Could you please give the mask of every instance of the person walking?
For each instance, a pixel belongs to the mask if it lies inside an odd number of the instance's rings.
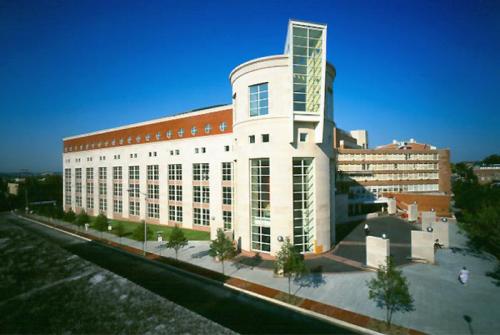
[[[366,236],[370,235],[369,234],[369,227],[368,223],[365,223],[364,227],[365,235]]]
[[[458,277],[459,282],[463,285],[466,285],[468,281],[469,275],[469,270],[464,266],[460,271]]]

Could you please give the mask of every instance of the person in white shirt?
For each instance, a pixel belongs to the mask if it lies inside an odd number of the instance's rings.
[[[469,274],[469,270],[464,266],[460,271],[458,277],[459,282],[464,285],[468,282]]]

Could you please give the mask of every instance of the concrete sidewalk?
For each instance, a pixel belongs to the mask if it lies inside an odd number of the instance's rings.
[[[415,312],[403,314],[395,314],[393,320],[394,324],[432,334],[470,334],[472,330],[475,334],[484,333],[489,334],[496,333],[500,327],[497,308],[500,304],[500,290],[485,273],[494,269],[496,261],[491,255],[481,254],[477,255],[468,250],[464,236],[460,235],[455,224],[450,224],[450,244],[452,248],[439,250],[436,256],[437,264],[411,264],[402,267],[404,275],[408,278],[411,293],[415,300]],[[300,282],[293,283],[292,291],[299,297],[316,301],[384,321],[385,312],[377,307],[374,302],[368,300],[368,290],[366,282],[375,276],[375,272],[318,273],[312,274]],[[268,269],[248,266],[238,262],[227,262],[225,266],[226,275],[261,285],[275,290],[288,292],[288,283],[286,279],[275,277],[272,270]],[[210,241],[190,241],[187,247],[179,251],[179,260],[217,272],[222,272],[221,264],[208,255]],[[91,229],[85,233],[142,250],[142,242],[117,237],[111,234],[98,232]],[[163,248],[160,243],[148,241],[147,252],[174,258],[174,252]],[[458,272],[463,265],[471,271],[470,281],[465,287],[457,281]],[[56,223],[74,231],[76,226],[63,222]],[[44,221],[48,218],[38,217]],[[471,320],[470,324],[465,320]]]

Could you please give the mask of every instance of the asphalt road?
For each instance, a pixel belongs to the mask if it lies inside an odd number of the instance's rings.
[[[145,260],[141,257],[123,252],[92,241],[88,242],[55,230],[6,214],[2,214],[4,220],[8,216],[9,221],[17,225],[32,234],[36,234],[74,254],[135,283],[150,291],[228,328],[240,333],[267,333],[302,334],[348,334],[352,332],[329,323],[247,295],[227,288],[220,284],[191,275],[187,274],[167,265]]]

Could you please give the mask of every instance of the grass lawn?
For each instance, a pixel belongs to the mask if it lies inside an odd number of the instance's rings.
[[[141,226],[141,223],[125,221],[117,220],[109,220],[113,229],[112,229],[111,233],[116,234],[117,231],[116,228],[119,223],[123,224],[125,231],[125,237],[129,238],[133,238],[133,231],[139,226]],[[155,224],[151,224],[147,223],[147,228],[153,232],[153,236],[147,239],[149,240],[157,240],[157,232],[162,231],[163,241],[167,241],[173,227],[168,226]],[[188,240],[210,240],[210,233],[208,232],[181,228],[185,235]],[[91,227],[95,218],[92,218]]]

